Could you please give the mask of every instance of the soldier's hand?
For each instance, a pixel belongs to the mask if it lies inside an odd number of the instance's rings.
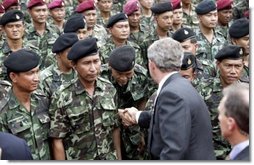
[[[136,123],[135,119],[135,117],[133,121],[133,118],[130,113],[129,113],[127,109],[118,109],[118,114],[119,116],[122,120],[123,125],[126,126],[130,126]]]

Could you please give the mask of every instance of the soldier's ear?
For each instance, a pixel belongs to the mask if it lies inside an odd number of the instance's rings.
[[[232,38],[231,41],[233,45],[237,45],[237,40]]]

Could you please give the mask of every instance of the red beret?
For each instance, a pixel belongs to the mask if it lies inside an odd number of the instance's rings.
[[[17,0],[4,0],[2,3],[2,4],[4,7],[6,11],[9,7],[13,6],[17,6],[19,3],[19,1]]]
[[[232,7],[233,0],[217,0],[216,4],[217,2],[217,10],[229,9],[233,8]]]
[[[33,7],[38,6],[42,6],[46,4],[43,0],[30,0],[27,5],[27,8],[30,9]]]
[[[123,12],[129,16],[130,15],[136,11],[139,10],[140,6],[139,5],[138,0],[128,0],[127,2],[123,7]]]
[[[48,4],[48,9],[60,8],[61,7],[65,6],[64,3],[64,1],[62,0],[53,0],[52,2]]]
[[[4,7],[0,2],[0,13],[5,13],[5,11]]]
[[[173,9],[173,10],[178,9],[182,8],[181,7],[181,0],[171,0],[172,5]]]
[[[94,0],[86,0],[84,1],[77,6],[75,11],[79,13],[81,13],[87,10],[95,10],[96,9],[94,4]]]

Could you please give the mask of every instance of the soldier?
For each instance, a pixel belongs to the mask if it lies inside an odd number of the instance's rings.
[[[140,5],[141,11],[141,24],[145,26],[149,30],[153,30],[155,27],[154,17],[152,12],[151,9],[152,5],[153,7],[154,1],[155,0],[138,0]]]
[[[50,15],[52,19],[50,20],[51,22],[50,24],[56,25],[55,26],[62,34],[65,22],[65,16],[66,14],[64,1],[62,0],[53,0],[52,2],[48,4],[48,8],[50,13]]]
[[[242,81],[249,82],[249,68],[250,48],[249,29],[249,20],[245,18],[240,18],[242,19],[235,20],[232,24],[229,29],[229,34],[232,44],[240,46],[244,48],[243,54],[244,64],[244,69],[243,74],[241,78]]]
[[[33,49],[31,50],[36,50],[32,44],[27,43],[25,39],[23,39],[25,31],[24,18],[24,14],[19,10],[12,10],[7,12],[3,15],[3,16],[0,21],[0,24],[2,27],[6,38],[1,47],[0,52],[0,79],[4,80],[8,80],[7,75],[6,67],[3,64],[3,62],[8,56],[11,52],[14,52],[22,48]]]
[[[196,4],[195,6],[193,0],[181,0],[183,13],[183,25],[184,27],[188,27],[192,29],[198,28],[198,21],[199,23],[195,10]]]
[[[21,8],[20,3],[19,5],[19,0],[3,0],[2,4],[5,10],[5,12],[12,10],[20,10]]]
[[[48,11],[46,3],[42,0],[30,0],[28,3],[27,8],[32,20],[32,25],[29,26],[26,32],[26,36],[25,36],[29,43],[33,45],[37,48],[38,53],[41,57],[40,68],[42,69],[47,67],[54,63],[55,61],[53,58],[52,52],[51,51],[53,44],[59,35],[60,33],[56,28],[46,22],[47,20],[48,15]]]
[[[113,84],[117,91],[117,107],[122,109],[130,107],[135,107],[142,110],[144,109],[146,102],[148,98],[146,90],[147,90],[147,71],[141,66],[135,63],[135,49],[128,45],[124,45],[113,50],[110,55],[108,64],[104,64],[102,68],[102,77],[108,79]],[[144,159],[143,155],[144,149],[144,140],[140,128],[137,126],[129,127],[125,127],[121,123],[121,142],[122,160],[135,160]]]
[[[86,38],[90,35],[87,33],[87,29],[85,21],[82,14],[75,14],[73,15],[67,20],[65,25],[64,28],[64,33],[71,33],[73,32],[77,34],[79,40],[81,40]]]
[[[39,68],[40,56],[33,52],[29,50],[23,49],[11,53],[4,62],[5,67],[6,65],[8,76],[11,81],[12,87],[9,93],[9,99],[7,103],[1,108],[0,112],[0,131],[7,132],[11,133],[19,137],[24,139],[27,143],[31,150],[32,156],[34,160],[47,160],[51,159],[49,139],[48,138],[50,119],[48,115],[49,101],[46,96],[37,90],[36,90],[39,83]]]
[[[56,60],[57,62],[53,64],[41,72],[40,76],[41,82],[41,87],[44,92],[47,96],[50,99],[54,92],[58,90],[61,84],[71,83],[71,80],[75,79],[77,75],[73,68],[71,61],[67,59],[67,55],[71,48],[73,44],[75,44],[78,40],[78,36],[74,33],[65,33],[61,35],[60,35],[56,41],[53,46],[52,51],[55,55]]]
[[[184,52],[184,56],[182,60],[182,64],[180,69],[180,73],[182,76],[183,77],[187,79],[192,82],[195,78],[196,80],[196,68],[197,70],[196,58],[192,53],[188,52]]]
[[[86,38],[75,43],[68,54],[68,59],[72,60],[74,67],[78,74],[78,78],[73,80],[70,84],[61,88],[54,96],[50,109],[50,112],[55,112],[52,117],[50,135],[53,139],[53,146],[54,158],[58,160],[60,159],[75,160],[79,159],[86,160],[110,160],[121,159],[120,134],[115,101],[116,90],[108,80],[98,77],[100,71],[101,63],[95,38]]]
[[[212,0],[204,0],[198,4],[195,10],[198,16],[199,22],[199,27],[195,32],[197,36],[198,45],[199,45],[197,52],[198,52],[197,57],[199,59],[208,59],[212,61],[214,61],[214,57],[217,53],[223,46],[223,45],[227,43],[225,39],[221,34],[217,33],[216,34],[215,28],[217,24],[218,19],[216,5],[214,1]],[[206,56],[200,56],[201,54]],[[204,52],[206,53],[204,55],[203,51]]]
[[[84,1],[77,6],[75,11],[78,13],[84,14],[83,15],[86,21],[87,27],[87,32],[89,35],[90,36],[94,37],[98,39],[98,46],[100,47],[106,43],[106,39],[108,38],[106,29],[101,25],[98,25],[96,21],[97,21],[97,17],[96,8],[94,4],[94,0],[88,0]]]
[[[102,25],[105,29],[107,24],[107,23],[110,17],[116,13],[114,13],[112,12],[113,2],[113,0],[97,0],[96,4],[97,8],[97,24]]]
[[[229,45],[220,50],[215,57],[218,70],[217,77],[208,79],[200,84],[200,89],[198,89],[199,92],[203,97],[207,105],[210,112],[213,129],[213,138],[215,153],[217,159],[222,160],[226,158],[229,153],[231,149],[229,144],[222,137],[220,131],[218,119],[218,112],[217,108],[222,97],[222,90],[226,87],[235,82],[239,82],[243,69],[243,48],[239,47],[240,46]]]
[[[133,42],[131,42],[127,40],[129,36],[130,32],[130,29],[128,21],[128,16],[123,13],[118,13],[110,18],[108,22],[107,27],[110,33],[111,33],[111,37],[107,40],[106,44],[103,45],[100,49],[102,63],[104,64],[108,63],[109,56],[112,51],[117,47],[124,46],[122,45],[127,45],[131,46],[135,49],[136,55],[136,63],[142,65],[143,63],[143,58],[141,55],[141,50],[139,46]]]
[[[233,17],[232,12],[232,8],[233,0],[217,0],[216,2],[217,6],[218,18],[218,24],[216,28],[216,32],[217,31],[223,35],[226,40],[229,40],[228,31],[229,27],[232,23],[232,19]]]
[[[173,11],[173,21],[171,31],[174,32],[179,29],[183,27],[183,12],[181,2],[181,0],[172,0],[171,3],[172,3]]]

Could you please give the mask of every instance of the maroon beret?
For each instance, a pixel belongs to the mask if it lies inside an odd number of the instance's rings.
[[[43,0],[30,0],[27,5],[27,8],[30,9],[33,7],[38,6],[42,6],[46,4]]]
[[[56,8],[64,7],[65,5],[63,0],[53,0],[52,2],[48,4],[48,9],[51,9],[49,10]]]
[[[232,7],[233,0],[218,0],[216,1],[217,5],[217,10],[229,9],[233,8]]]
[[[75,11],[79,13],[81,13],[87,10],[95,10],[96,9],[94,4],[94,0],[86,0],[84,1],[77,6]]]
[[[127,2],[123,7],[123,12],[129,16],[130,15],[136,11],[139,10],[140,6],[139,5],[138,0],[128,0]]]
[[[5,0],[2,2],[2,6],[3,5],[5,10],[9,10],[7,9],[12,6],[16,6],[20,3],[19,2],[18,0]]]
[[[172,5],[173,9],[173,10],[178,9],[182,8],[181,7],[181,0],[171,0]]]
[[[5,11],[4,7],[0,2],[0,13],[5,13]]]

